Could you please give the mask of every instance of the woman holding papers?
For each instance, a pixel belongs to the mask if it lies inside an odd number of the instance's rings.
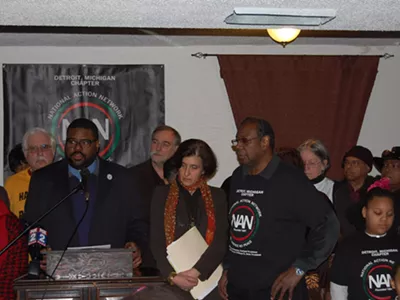
[[[190,292],[196,286],[198,291],[204,284],[207,279],[208,288],[212,290],[204,299],[220,299],[216,289],[218,278],[213,282],[217,272],[213,275],[224,257],[227,247],[228,229],[226,196],[222,189],[208,186],[207,181],[215,174],[217,167],[216,158],[211,148],[203,140],[191,139],[182,143],[179,147],[173,158],[176,164],[178,172],[177,177],[169,186],[160,186],[154,191],[151,207],[151,249],[156,260],[158,268],[163,276],[173,287],[177,294],[188,299],[193,299],[194,291]],[[173,243],[180,243],[178,250],[183,260],[192,253],[190,249],[193,243],[204,243],[204,239],[208,246],[195,262],[185,270],[177,272],[166,257],[170,254],[169,261],[172,261],[172,253],[168,253],[168,247]],[[199,232],[201,241],[193,240],[193,231]],[[174,267],[183,263],[175,261]],[[174,247],[174,254],[176,258],[177,247]],[[187,240],[191,241],[189,246]]]

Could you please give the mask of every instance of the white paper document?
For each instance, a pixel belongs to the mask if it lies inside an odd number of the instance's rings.
[[[185,233],[182,237],[170,244],[167,248],[167,259],[177,273],[188,270],[194,267],[194,266],[208,247],[206,242],[196,227],[193,227]],[[194,299],[203,299],[217,286],[223,272],[222,266],[220,264],[207,281],[199,281],[198,285],[192,289],[190,293]]]

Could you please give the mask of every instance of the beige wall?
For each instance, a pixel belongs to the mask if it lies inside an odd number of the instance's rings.
[[[377,79],[367,111],[360,137],[359,143],[371,148],[376,155],[380,154],[382,150],[396,144],[400,145],[399,120],[397,116],[400,109],[400,101],[398,97],[400,89],[400,51],[393,47],[317,46],[304,46],[290,45],[285,49],[277,45],[270,46],[217,46],[175,47],[115,47],[111,48],[67,47],[0,47],[0,64],[15,63],[32,63],[111,64],[165,64],[166,123],[177,128],[181,132],[183,139],[194,137],[203,139],[209,143],[216,153],[219,161],[219,171],[211,183],[219,186],[237,165],[234,155],[230,148],[230,140],[235,136],[235,127],[224,84],[219,75],[219,66],[216,58],[198,59],[189,55],[196,52],[236,54],[275,54],[354,55],[381,54],[387,52],[395,54],[395,57],[387,60],[381,59]],[[0,126],[0,168],[3,164],[3,126]],[[2,86],[0,86],[0,107],[3,107],[3,97]],[[4,113],[1,109],[0,116],[2,122]],[[0,183],[4,172],[0,170]]]

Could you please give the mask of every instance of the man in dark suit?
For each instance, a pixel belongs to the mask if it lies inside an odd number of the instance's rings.
[[[148,224],[143,215],[140,203],[140,198],[131,174],[126,168],[114,163],[103,160],[98,155],[100,145],[98,137],[98,128],[89,119],[75,119],[68,128],[65,146],[65,159],[39,170],[33,174],[30,184],[29,195],[26,204],[25,221],[32,222],[48,210],[82,181],[81,170],[90,171],[87,181],[87,187],[84,194],[81,190],[74,194],[49,215],[42,220],[41,224],[48,232],[48,245],[54,250],[61,250],[71,246],[88,246],[110,244],[112,248],[136,248],[134,255],[134,268],[141,264],[141,253],[147,249],[148,241]],[[67,244],[75,228],[82,218],[82,221],[70,244]],[[89,200],[85,201],[87,197],[87,191],[89,195]]]

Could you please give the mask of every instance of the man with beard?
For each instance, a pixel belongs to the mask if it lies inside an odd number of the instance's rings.
[[[5,182],[5,186],[10,202],[10,209],[16,216],[20,217],[23,215],[25,203],[27,198],[30,180],[32,173],[52,163],[54,159],[56,147],[56,141],[44,128],[33,128],[24,134],[22,144],[23,152],[29,166],[30,167],[9,177]]]
[[[150,217],[150,206],[153,192],[157,186],[166,184],[164,170],[164,163],[173,156],[181,142],[181,137],[177,130],[167,125],[159,125],[152,133],[152,138],[150,150],[150,158],[144,162],[131,168],[131,172],[133,175],[133,179],[138,188],[143,204],[141,208],[148,221]],[[147,258],[143,263],[142,274],[149,275],[154,275],[158,274],[156,267],[156,263],[150,251]],[[170,165],[173,165],[174,162],[170,160]]]
[[[152,139],[150,151],[150,159],[138,165],[131,168],[140,192],[142,198],[147,202],[150,208],[150,203],[154,189],[159,185],[165,185],[164,176],[164,163],[174,155],[181,141],[180,135],[174,128],[165,125],[161,125],[154,130],[152,134]]]
[[[70,246],[111,245],[112,248],[136,248],[134,255],[134,267],[138,267],[141,262],[141,253],[147,249],[148,241],[148,226],[141,213],[140,200],[131,174],[126,168],[114,163],[103,160],[98,155],[100,146],[98,130],[95,124],[90,120],[82,118],[73,121],[67,129],[67,138],[65,144],[65,154],[66,158],[34,173],[31,182],[26,207],[25,219],[30,223],[43,214],[64,197],[82,180],[83,172],[91,174],[87,176],[85,192],[80,191],[71,196],[54,211],[42,220],[41,224],[48,232],[48,243],[53,250],[62,250]],[[70,244],[67,244],[76,226],[83,216],[82,221]]]

